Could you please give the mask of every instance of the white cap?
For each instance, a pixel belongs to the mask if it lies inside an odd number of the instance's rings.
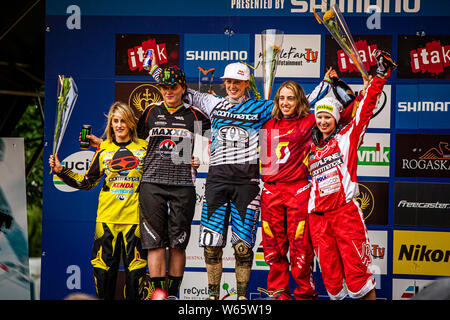
[[[224,71],[224,75],[220,78],[223,79],[233,79],[246,81],[250,79],[250,70],[245,64],[238,62],[234,63],[231,63],[226,66]]]
[[[340,118],[340,114],[343,109],[343,107],[341,103],[336,99],[331,97],[326,97],[316,102],[315,106],[315,115],[317,116],[318,113],[322,112],[326,112],[330,114],[335,118],[337,124],[339,122]]]

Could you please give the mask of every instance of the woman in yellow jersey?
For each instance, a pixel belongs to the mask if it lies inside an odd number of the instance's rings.
[[[136,129],[138,125],[130,106],[117,101],[110,107],[105,134],[107,139],[100,144],[85,175],[77,174],[62,166],[57,156],[51,155],[49,159],[50,166],[54,171],[67,185],[82,190],[92,190],[104,176],[103,185],[99,195],[94,242],[91,262],[94,268],[94,276],[97,294],[100,299],[114,300],[118,267],[122,255],[126,274],[125,291],[126,299],[140,300],[143,280],[146,273],[146,251],[142,249],[139,222],[138,197],[142,175],[144,158],[147,151],[147,141],[138,138]]]

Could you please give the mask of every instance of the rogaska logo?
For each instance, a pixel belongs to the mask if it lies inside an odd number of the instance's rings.
[[[419,156],[418,159],[402,159],[402,169],[410,169],[414,170],[418,169],[423,170],[443,170],[445,171],[450,170],[450,152],[449,143],[440,141],[437,147],[433,147],[429,149]],[[421,148],[416,151],[421,151]]]

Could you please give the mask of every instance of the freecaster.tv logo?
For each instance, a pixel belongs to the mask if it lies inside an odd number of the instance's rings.
[[[140,71],[143,69],[143,63],[145,56],[146,51],[149,49],[153,49],[155,56],[157,65],[160,65],[168,62],[166,47],[166,43],[159,43],[157,44],[155,38],[150,38],[147,40],[142,42],[140,46],[136,46],[128,49],[128,63],[129,69],[133,71],[137,69]]]

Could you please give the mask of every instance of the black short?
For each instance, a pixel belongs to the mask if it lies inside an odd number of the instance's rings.
[[[195,210],[196,196],[195,187],[185,186],[171,186],[159,184],[146,183],[142,183],[139,197],[140,219],[140,225],[143,249],[153,249],[165,247],[180,249],[185,249],[190,239],[191,225]]]

